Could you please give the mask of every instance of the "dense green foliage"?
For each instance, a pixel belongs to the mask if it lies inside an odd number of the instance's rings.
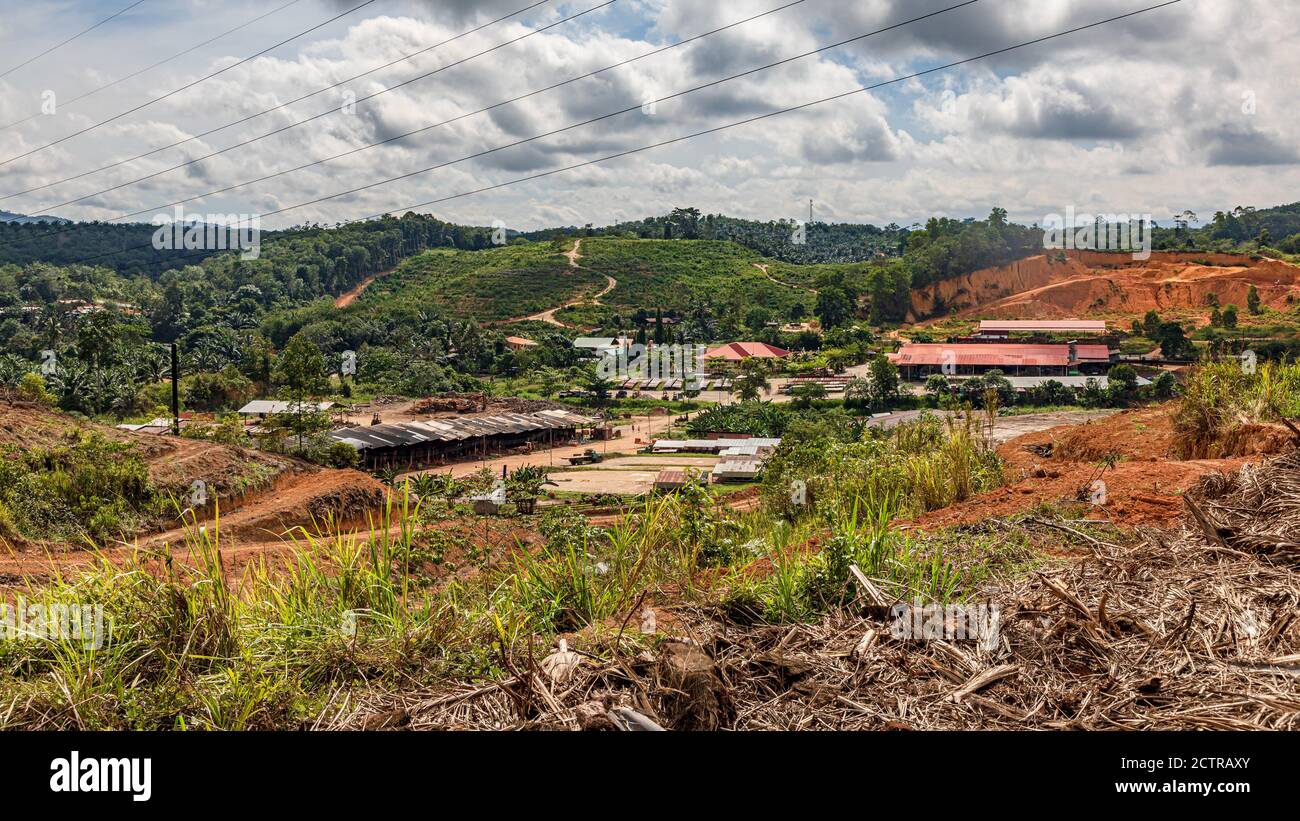
[[[1199,250],[1208,251],[1273,253],[1300,254],[1300,202],[1263,209],[1258,209],[1248,206],[1238,206],[1226,211],[1216,211],[1208,220],[1186,210],[1173,218],[1173,227],[1156,228],[1153,245],[1158,250]]]
[[[102,435],[77,433],[63,445],[47,448],[26,449],[10,448],[0,456],[0,536],[19,536],[37,540],[57,540],[75,543],[89,541],[99,544],[132,536],[145,522],[159,515],[165,502],[149,480],[146,464],[132,445],[108,441]]]

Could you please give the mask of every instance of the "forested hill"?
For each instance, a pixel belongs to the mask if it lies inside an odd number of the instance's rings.
[[[278,264],[307,265],[309,278],[337,281],[343,289],[382,267],[427,248],[444,247],[472,250],[491,246],[492,229],[454,225],[426,215],[408,214],[399,220],[392,217],[333,227],[310,225],[287,230],[262,232],[263,258],[274,258]],[[105,223],[101,222],[53,224],[30,222],[0,221],[0,265],[43,262],[61,266],[84,264],[108,268],[129,276],[143,275],[155,279],[165,270],[199,263],[215,253],[201,250],[154,250],[152,241],[156,226],[144,223]],[[321,293],[332,292],[329,285]]]
[[[155,250],[151,245],[156,226],[141,223],[119,224],[97,222],[85,223],[51,223],[28,217],[20,221],[0,221],[0,265],[10,263],[21,265],[40,262],[63,266],[82,264],[108,268],[125,273],[156,275],[171,265],[195,264],[214,252]]]
[[[994,208],[988,220],[931,218],[926,224],[903,228],[893,223],[882,228],[875,225],[815,222],[807,224],[782,220],[766,222],[739,219],[713,214],[703,215],[695,208],[677,208],[667,215],[595,228],[563,228],[522,234],[525,239],[538,240],[560,236],[599,236],[648,239],[730,241],[769,259],[799,265],[881,262],[901,258],[906,259],[916,284],[923,284],[990,266],[999,265],[1042,250],[1042,231],[1008,222],[1004,209]]]
[[[1300,254],[1300,202],[1262,209],[1239,205],[1232,209],[1199,216],[1187,210],[1173,220],[1173,227],[1156,232],[1157,247],[1179,248],[1184,247],[1212,250],[1225,250],[1227,245],[1239,250],[1249,250],[1248,246],[1253,243],[1259,249],[1274,249],[1286,254]]]
[[[769,258],[796,264],[810,264],[866,261],[887,256],[897,256],[903,254],[906,231],[893,224],[882,228],[869,224],[829,223],[823,222],[799,223],[792,220],[762,221],[747,220],[712,214],[701,216],[692,209],[678,209],[671,214],[612,226],[612,233],[630,233],[643,238],[724,240],[734,242]]]
[[[679,208],[666,215],[618,223],[602,228],[572,227],[526,232],[522,236],[533,241],[557,236],[604,236],[647,239],[715,240],[733,242],[768,258],[796,264],[859,262],[902,254],[907,231],[894,224],[882,228],[869,224],[832,223],[818,222],[802,224],[792,220],[755,221],[713,214],[703,215],[695,208]]]

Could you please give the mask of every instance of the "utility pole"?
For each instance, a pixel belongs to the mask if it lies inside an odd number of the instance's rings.
[[[813,201],[810,197],[809,206],[809,225],[813,224]]]
[[[172,384],[171,389],[172,396],[171,400],[172,414],[172,431],[174,436],[180,436],[179,403],[179,377],[178,346],[174,341],[170,346]]]

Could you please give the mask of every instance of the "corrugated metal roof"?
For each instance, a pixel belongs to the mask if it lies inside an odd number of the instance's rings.
[[[594,424],[595,420],[569,411],[554,409],[530,414],[500,414],[488,416],[430,419],[401,423],[345,428],[332,431],[329,435],[337,441],[346,442],[359,450],[415,445],[430,441],[448,442],[504,434],[513,434]]]
[[[238,413],[246,415],[270,414],[287,413],[296,403],[285,401],[262,400],[253,400],[240,409]],[[319,410],[327,410],[335,406],[333,402],[308,403],[304,401],[303,405],[307,407],[315,406]]]
[[[889,355],[890,360],[900,365],[917,365],[998,366],[1016,367],[1035,366],[1067,366],[1071,364],[1068,344],[977,344],[906,344],[897,353]],[[1105,345],[1076,345],[1077,362],[1109,362],[1111,350]]]
[[[746,439],[705,439],[673,440],[665,439],[657,440],[653,446],[653,450],[658,451],[685,450],[694,450],[720,452],[727,449],[739,447],[752,448],[776,448],[782,441],[778,438],[748,438]]]
[[[1104,333],[1107,329],[1106,321],[1094,320],[985,320],[980,323],[980,332],[1003,331],[1073,331],[1099,333]]]
[[[733,456],[757,456],[761,448],[755,445],[748,445],[744,446],[736,446],[725,448],[720,451],[719,455],[724,457]]]
[[[654,485],[657,487],[669,485],[674,486],[684,486],[689,484],[690,478],[685,470],[679,469],[664,469],[659,472],[654,481]]]
[[[714,466],[712,474],[720,478],[754,478],[761,472],[764,461],[758,458],[750,457],[734,457],[725,459]]]

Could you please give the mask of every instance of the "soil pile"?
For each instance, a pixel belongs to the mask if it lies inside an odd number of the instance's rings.
[[[1234,472],[1264,455],[1285,453],[1295,448],[1295,438],[1282,426],[1252,424],[1229,442],[1221,443],[1215,458],[1184,460],[1175,459],[1175,440],[1170,403],[1158,407],[1124,411],[1106,418],[1024,435],[1002,444],[997,451],[1004,461],[1005,485],[956,505],[933,511],[908,524],[923,529],[978,523],[986,518],[1012,516],[1046,505],[1075,508],[1078,515],[1131,526],[1170,522],[1182,513],[1181,496],[1204,476]]]

